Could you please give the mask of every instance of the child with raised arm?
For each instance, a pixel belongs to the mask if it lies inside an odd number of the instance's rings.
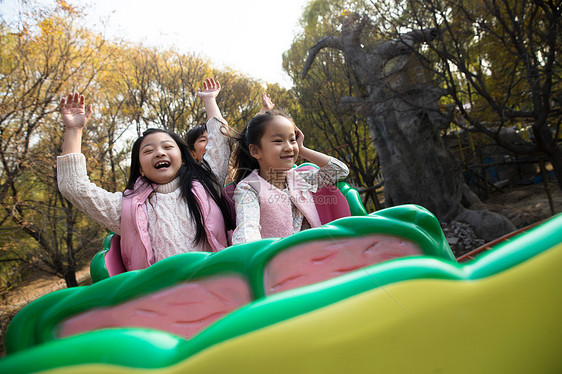
[[[195,126],[189,130],[186,142],[192,156],[197,162],[201,162],[206,152],[206,147],[208,143],[208,132],[205,124]],[[272,110],[275,105],[268,94],[265,92],[261,94],[262,106],[258,114],[263,114],[268,110]]]
[[[234,152],[235,180],[237,184],[234,194],[236,217],[236,228],[233,234],[232,243],[236,244],[271,237],[285,237],[307,228],[320,226],[320,219],[312,197],[313,193],[346,177],[348,173],[347,166],[336,159],[303,146],[304,135],[295,125],[290,116],[282,111],[276,109],[256,115],[236,139],[237,146]],[[320,167],[309,171],[296,172],[293,166],[299,155]]]
[[[233,226],[228,209],[220,194],[227,173],[230,153],[229,140],[222,129],[227,126],[216,104],[216,97],[220,91],[220,84],[210,77],[204,83],[204,89],[197,92],[203,102],[209,119],[207,123],[209,138],[205,159],[209,167],[197,163],[192,157],[184,141],[175,133],[160,129],[148,129],[134,143],[131,154],[130,176],[124,192],[109,192],[91,183],[86,171],[86,160],[81,151],[82,132],[92,113],[92,104],[85,108],[85,97],[76,93],[62,99],[60,105],[65,131],[62,155],[57,158],[57,173],[59,190],[74,206],[108,229],[120,235],[121,255],[126,271],[145,268],[158,261],[176,254],[192,251],[219,251],[227,246],[227,230]]]

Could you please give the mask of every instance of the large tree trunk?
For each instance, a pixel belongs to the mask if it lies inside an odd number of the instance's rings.
[[[445,147],[434,124],[425,110],[416,108],[406,108],[401,100],[393,99],[379,105],[374,106],[376,111],[369,119],[371,132],[376,149],[381,161],[381,166],[385,182],[385,199],[388,206],[409,203],[414,203],[425,207],[431,211],[442,221],[448,221],[457,213],[462,195],[462,177],[459,166],[455,159]]]
[[[442,222],[461,221],[470,224],[479,237],[488,241],[515,230],[515,226],[504,216],[484,210],[473,211],[462,205],[463,197],[467,190],[461,171],[461,167],[456,158],[445,146],[440,134],[440,129],[446,127],[448,120],[439,110],[438,105],[440,91],[432,88],[432,82],[425,85],[423,90],[418,89],[403,91],[384,89],[376,92],[378,99],[374,103],[368,116],[371,133],[380,161],[385,183],[385,194],[386,206],[411,203],[420,205],[431,211]]]
[[[366,115],[376,151],[379,157],[385,183],[386,207],[401,204],[418,204],[431,211],[442,222],[461,220],[472,225],[477,235],[486,240],[490,240],[514,230],[515,226],[506,217],[486,211],[471,211],[462,206],[463,194],[466,189],[460,168],[455,158],[445,146],[440,135],[441,129],[446,127],[448,120],[439,110],[438,101],[442,93],[433,80],[429,71],[417,60],[412,48],[417,44],[431,40],[437,35],[436,30],[429,29],[412,31],[405,34],[398,40],[380,42],[374,51],[364,49],[359,37],[367,23],[366,18],[353,14],[344,21],[341,35],[324,37],[310,49],[303,73],[304,78],[319,50],[323,48],[335,48],[341,50],[352,69],[356,80],[369,93],[366,97],[355,99],[347,97],[342,99],[342,106],[348,107],[352,105]]]
[[[385,182],[385,194],[386,206],[411,203],[420,205],[431,211],[441,222],[460,221],[469,223],[480,238],[489,241],[517,229],[505,216],[484,210],[476,211],[467,209],[462,205],[463,197],[467,190],[458,162],[449,150],[445,147],[438,130],[427,112],[419,108],[407,119],[397,119],[407,114],[408,110],[396,112],[387,107],[381,119],[369,117],[370,129],[376,149],[381,161],[381,166]],[[401,108],[395,100],[386,102],[396,108]]]

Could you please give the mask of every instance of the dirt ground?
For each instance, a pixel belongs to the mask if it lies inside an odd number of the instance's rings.
[[[46,294],[66,287],[64,279],[44,274],[26,274],[17,286],[12,289],[7,293],[1,296],[0,313],[0,357],[5,356],[4,338],[9,322],[19,310],[32,301]],[[77,274],[77,280],[80,285],[86,285],[91,284],[91,280],[89,270],[89,264],[80,270]]]
[[[484,207],[492,211],[503,214],[513,222],[518,229],[540,221],[552,216],[552,213],[544,184],[529,185],[508,187],[500,192],[495,192],[484,202]],[[3,342],[6,329],[11,318],[25,305],[43,295],[65,287],[64,280],[46,275],[28,274],[13,290],[2,296],[0,307],[0,357],[5,355]],[[551,183],[550,188],[555,215],[562,212],[562,192],[556,185]],[[86,285],[91,283],[88,265],[76,274],[80,285]]]
[[[506,188],[503,192],[495,192],[484,204],[487,209],[502,214],[511,220],[518,229],[545,219],[562,212],[562,192],[556,184],[549,183],[549,188],[551,195],[554,212],[552,212],[544,184],[536,184],[520,186]]]

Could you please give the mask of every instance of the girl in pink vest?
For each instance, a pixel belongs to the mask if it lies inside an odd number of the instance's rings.
[[[82,131],[93,111],[91,104],[85,109],[84,96],[75,93],[60,101],[63,122],[66,128],[62,155],[57,158],[57,174],[59,190],[72,204],[103,226],[120,235],[120,250],[125,270],[133,270],[145,268],[158,261],[173,255],[190,251],[219,251],[228,245],[226,231],[234,227],[228,208],[220,194],[228,169],[230,150],[226,124],[216,103],[216,97],[220,91],[220,84],[211,78],[204,81],[204,90],[197,93],[203,102],[209,119],[207,123],[208,141],[205,156],[200,164],[194,160],[186,144],[177,134],[162,129],[148,129],[133,145],[129,180],[124,192],[111,193],[91,183],[87,175],[85,158],[81,151]]]
[[[236,187],[233,198],[235,203],[236,217],[236,226],[231,243],[236,244],[271,237],[285,237],[304,229],[322,225],[311,194],[346,177],[349,171],[346,165],[336,159],[303,146],[304,135],[295,125],[290,116],[282,111],[276,109],[256,115],[236,139],[237,147],[234,152],[235,178]],[[299,156],[315,164],[320,168],[296,173],[293,167]]]

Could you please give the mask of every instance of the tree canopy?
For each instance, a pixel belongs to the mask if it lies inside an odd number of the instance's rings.
[[[461,178],[461,169],[438,138],[449,131],[451,125],[463,126],[464,130],[481,132],[513,152],[546,156],[553,166],[562,188],[560,149],[556,142],[559,136],[559,106],[556,102],[558,82],[555,67],[560,25],[560,5],[553,2],[498,2],[485,0],[476,2],[423,0],[367,2],[359,1],[318,0],[310,2],[303,16],[303,35],[298,37],[286,57],[286,66],[295,81],[297,94],[303,93],[301,103],[314,101],[314,96],[307,91],[319,74],[324,74],[315,89],[319,91],[348,85],[347,96],[342,91],[334,92],[330,114],[341,116],[343,105],[366,117],[384,175],[386,204],[418,203],[428,208],[442,220],[463,219],[482,228],[481,235],[488,240],[495,232],[486,231],[482,214],[461,206],[470,201],[464,197],[467,190]],[[519,131],[527,127],[532,131],[520,144],[508,140],[505,129]],[[508,231],[513,224],[488,212],[488,217]],[[455,121],[454,112],[460,112],[464,121]],[[321,108],[328,100],[324,99],[317,107]]]
[[[341,110],[340,97],[360,95],[364,89],[357,83],[352,71],[341,54],[335,51],[325,50],[317,56],[317,61],[310,69],[307,79],[301,77],[309,48],[313,42],[325,35],[336,34],[341,27],[342,13],[352,2],[336,0],[331,1],[320,0],[310,2],[304,11],[300,23],[302,31],[295,39],[291,47],[283,56],[283,66],[294,82],[294,91],[300,105],[300,111],[298,111],[297,123],[302,125],[309,138],[317,134],[311,141],[315,149],[326,152],[348,163],[353,180],[357,186],[373,187],[379,178],[379,163],[372,143],[366,118],[359,113]]]
[[[443,99],[444,104],[460,112],[463,121],[455,121],[458,125],[469,131],[476,131],[484,134],[501,146],[517,154],[537,155],[545,157],[552,163],[560,188],[562,188],[562,150],[559,143],[560,139],[562,89],[560,60],[562,27],[562,7],[559,1],[526,0],[520,1],[479,0],[475,1],[441,0],[408,0],[373,2],[371,13],[381,20],[386,13],[394,16],[383,18],[390,37],[403,30],[431,28],[438,31],[438,37],[428,44],[428,48],[422,52],[430,63],[426,66],[436,74],[447,94]],[[507,135],[510,131],[522,134],[521,141],[515,142]]]
[[[266,88],[277,104],[294,108],[294,99],[288,91],[276,84],[267,85],[230,69],[218,70],[208,60],[172,49],[148,47],[119,40],[107,40],[100,35],[80,26],[86,12],[63,1],[57,1],[46,8],[32,2],[26,3],[25,11],[17,23],[0,22],[0,191],[2,210],[0,217],[0,281],[5,288],[12,282],[18,266],[32,266],[64,278],[69,286],[76,285],[75,271],[101,247],[101,240],[107,232],[77,210],[58,193],[56,177],[56,156],[60,154],[64,129],[58,111],[59,100],[71,92],[81,92],[94,107],[94,114],[84,134],[82,150],[88,160],[88,171],[91,181],[110,191],[122,191],[128,176],[130,142],[148,127],[167,128],[184,137],[191,127],[202,123],[206,118],[203,104],[195,95],[205,78],[212,76],[219,80],[224,88],[217,100],[222,113],[233,128],[242,128],[261,107],[260,95]]]

